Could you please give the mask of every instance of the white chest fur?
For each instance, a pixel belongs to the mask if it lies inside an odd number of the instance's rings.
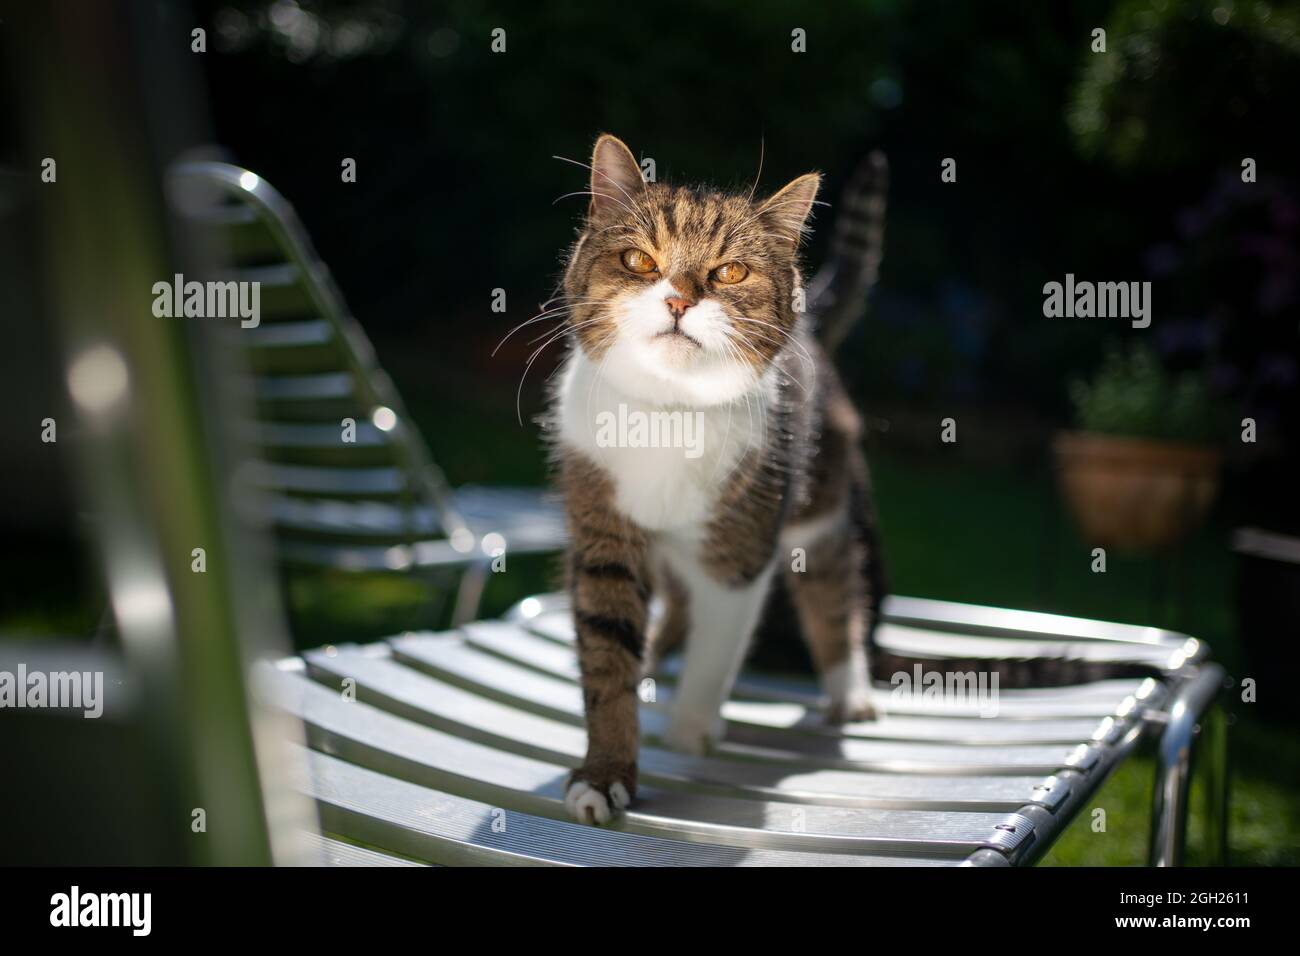
[[[615,483],[617,508],[646,530],[673,532],[689,536],[709,518],[719,493],[744,451],[761,442],[766,418],[766,404],[758,394],[734,402],[702,408],[676,404],[660,404],[627,394],[578,349],[568,358],[559,390],[559,426],[563,442],[605,468]]]

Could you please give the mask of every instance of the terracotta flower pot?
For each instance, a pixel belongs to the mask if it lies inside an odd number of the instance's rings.
[[[1066,499],[1088,545],[1127,551],[1157,551],[1174,546],[1199,524],[1218,491],[1221,453],[1213,447],[1170,441],[1115,436],[1095,433],[1067,432],[1058,434],[1055,445],[1059,479]]]

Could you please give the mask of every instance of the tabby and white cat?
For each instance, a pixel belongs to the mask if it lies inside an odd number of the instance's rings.
[[[866,648],[874,605],[874,546],[863,533],[860,513],[867,505],[867,471],[859,446],[861,423],[800,306],[803,296],[797,249],[821,182],[817,173],[800,176],[768,199],[645,182],[634,156],[620,139],[603,134],[594,146],[588,216],[569,256],[563,283],[571,346],[555,393],[550,422],[571,541],[567,564],[589,739],[585,763],[568,778],[565,804],[577,820],[601,825],[636,795],[638,746],[638,684],[665,648],[685,641],[685,662],[673,698],[664,744],[687,753],[705,753],[722,735],[721,705],[729,695],[775,574],[783,574],[829,703],[828,718],[835,722],[873,717]],[[609,440],[611,419],[652,421],[655,412],[688,414],[697,431],[694,450]],[[652,629],[649,610],[652,594],[664,603]]]

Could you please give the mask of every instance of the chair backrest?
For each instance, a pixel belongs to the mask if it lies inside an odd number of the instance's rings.
[[[255,495],[275,528],[281,556],[286,563],[355,571],[401,571],[462,565],[475,550],[476,538],[457,509],[450,488],[433,460],[363,330],[350,313],[290,204],[267,182],[251,171],[220,162],[190,162],[175,167],[170,178],[174,199],[220,246],[232,268],[224,279],[258,284],[260,311],[256,324],[246,319],[236,333],[247,355],[252,380],[243,383],[254,400],[255,420],[243,424],[244,437],[258,450],[258,459],[242,477],[264,494]]]

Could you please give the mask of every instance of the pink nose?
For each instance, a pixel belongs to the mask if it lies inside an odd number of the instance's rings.
[[[665,303],[675,320],[680,320],[686,310],[692,307],[695,303],[688,300],[683,297],[674,295],[665,298]]]

